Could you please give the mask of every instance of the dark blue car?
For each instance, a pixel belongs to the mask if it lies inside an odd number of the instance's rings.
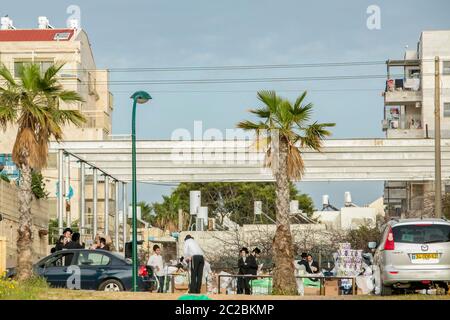
[[[41,260],[35,264],[33,268],[36,274],[40,276],[45,277],[51,286],[89,290],[114,291],[128,291],[132,289],[132,264],[131,260],[127,259],[116,253],[102,250],[72,249],[59,251]],[[141,291],[148,291],[150,280],[145,266],[138,269],[138,289]]]

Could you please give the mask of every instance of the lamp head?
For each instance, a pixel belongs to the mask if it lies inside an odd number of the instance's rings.
[[[147,102],[152,99],[152,98],[149,93],[148,93],[144,91],[136,91],[131,97],[134,101],[135,99],[137,103],[142,104],[146,103]]]

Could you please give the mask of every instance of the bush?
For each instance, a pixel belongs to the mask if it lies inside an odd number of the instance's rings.
[[[4,277],[0,277],[0,300],[29,300],[38,299],[40,294],[48,290],[48,285],[45,278],[35,276],[30,279],[26,281],[21,282],[15,281],[17,280],[8,279]]]

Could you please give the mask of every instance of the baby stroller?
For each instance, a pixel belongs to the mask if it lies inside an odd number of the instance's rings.
[[[152,266],[146,265],[148,266],[145,266],[148,276],[149,290],[151,292],[158,292],[160,285],[159,280],[154,271]]]

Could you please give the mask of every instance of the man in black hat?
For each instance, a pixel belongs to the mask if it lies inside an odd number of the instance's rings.
[[[189,290],[189,293],[200,293],[201,291],[202,280],[204,264],[205,263],[204,258],[204,254],[202,250],[194,239],[191,235],[186,235],[185,239],[184,248],[184,259],[186,262],[191,264],[191,278]]]
[[[71,228],[66,228],[63,230],[64,242],[64,246],[65,248],[67,244],[72,241],[72,236],[73,232]]]
[[[307,260],[308,254],[304,252],[301,255],[301,259],[298,263],[301,267],[302,265],[304,266],[307,273],[312,273],[312,271],[309,264]]]
[[[241,275],[248,275],[249,273],[248,262],[248,256],[249,250],[245,247],[244,247],[239,251],[238,268],[238,274]],[[250,294],[249,281],[248,277],[238,277],[237,280],[237,294]]]

